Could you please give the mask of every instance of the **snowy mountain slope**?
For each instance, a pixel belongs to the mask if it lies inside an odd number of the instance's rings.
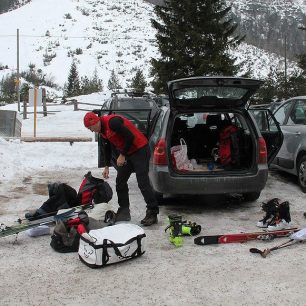
[[[299,29],[300,25],[306,26],[306,0],[243,0],[237,1],[227,0],[232,6],[233,19],[239,24],[240,32],[247,34],[246,42],[271,52],[284,56],[286,46],[287,56],[293,60],[297,54],[304,53],[306,48],[306,33]]]
[[[156,56],[156,48],[153,43],[154,31],[148,31],[149,19],[152,15],[152,5],[146,3],[129,0],[115,2],[110,0],[105,1],[75,0],[33,0],[32,2],[16,10],[0,15],[0,59],[2,65],[8,65],[11,71],[16,70],[16,29],[20,28],[20,69],[25,70],[30,62],[36,64],[36,68],[42,68],[44,72],[54,75],[55,81],[62,85],[67,79],[68,72],[73,59],[77,60],[80,75],[91,75],[96,67],[102,78],[108,79],[112,68],[124,79],[130,78],[134,68],[139,68],[144,70],[145,75],[148,75],[149,61],[152,56]],[[54,57],[49,64],[44,62],[44,58],[51,58]],[[76,56],[77,48],[81,49],[82,54]]]
[[[70,66],[73,60],[77,60],[77,66],[80,76],[86,75],[91,76],[96,68],[106,87],[112,68],[119,76],[122,86],[126,86],[128,82],[134,75],[136,69],[142,69],[149,82],[150,61],[151,57],[158,57],[158,52],[155,42],[155,30],[151,28],[150,18],[154,18],[153,5],[145,1],[121,0],[116,1],[108,0],[101,1],[95,0],[32,0],[31,2],[13,11],[0,15],[0,66],[8,65],[9,69],[1,70],[0,77],[17,69],[16,31],[18,27],[20,31],[20,71],[27,70],[30,63],[35,64],[37,69],[41,68],[43,72],[54,77],[54,82],[62,86],[67,80]],[[240,48],[232,53],[241,61],[247,61],[243,72],[250,68],[255,76],[261,78],[267,75],[270,65],[280,68],[284,66],[282,57],[261,50],[255,47],[243,44]],[[236,2],[236,10],[240,9],[246,0]]]

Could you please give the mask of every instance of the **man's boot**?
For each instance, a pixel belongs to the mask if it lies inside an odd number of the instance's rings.
[[[146,211],[146,215],[144,219],[142,221],[141,219],[141,224],[143,224],[145,226],[149,226],[155,224],[157,224],[158,221],[157,216],[157,212],[155,210],[147,209]]]
[[[41,208],[38,208],[40,209],[30,211],[30,212],[25,213],[25,218],[30,221],[31,221],[44,218],[45,217],[47,217],[52,214],[49,214]],[[57,212],[53,213],[56,214],[56,213]]]
[[[130,209],[127,207],[119,207],[116,214],[116,222],[123,221],[129,221],[131,220]]]

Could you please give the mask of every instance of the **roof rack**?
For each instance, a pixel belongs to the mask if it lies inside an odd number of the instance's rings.
[[[121,92],[115,92],[111,93],[111,97],[114,97],[120,95],[124,95],[130,97],[151,97],[152,95],[152,94],[145,92],[142,93],[133,91],[125,91]]]

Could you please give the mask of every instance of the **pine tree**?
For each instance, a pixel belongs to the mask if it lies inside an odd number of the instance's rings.
[[[3,79],[0,82],[0,96],[1,100],[4,100],[8,102],[9,103],[13,102],[15,99],[15,102],[17,97],[16,94],[16,86],[15,82],[16,78],[16,73],[13,73],[11,74],[1,78]]]
[[[1,0],[0,3],[0,13],[6,12],[8,11],[18,4],[18,1],[16,0]]]
[[[65,92],[65,96],[70,97],[79,95],[81,91],[80,88],[79,76],[78,73],[76,63],[73,61],[71,65],[70,70],[68,77],[68,84],[66,85]]]
[[[278,83],[277,85],[278,79],[278,75],[276,69],[270,68],[269,74],[268,74],[266,79],[262,86],[259,89],[256,94],[257,100],[263,104],[269,103],[275,100],[276,100],[278,89]]]
[[[90,81],[87,76],[83,76],[85,77],[81,77],[81,94],[86,95],[91,93],[90,90]]]
[[[145,89],[145,88],[147,85],[147,83],[144,76],[142,71],[139,69],[137,69],[136,74],[134,78],[132,78],[131,87],[136,91],[134,92],[140,93],[144,93]]]
[[[98,77],[98,73],[96,67],[93,74],[93,75],[90,81],[91,91],[92,92],[96,92],[103,91],[103,81]]]
[[[122,87],[121,86],[119,82],[119,79],[114,70],[112,70],[111,73],[110,79],[109,79],[107,88],[110,90],[115,91],[115,92]]]
[[[236,59],[228,53],[229,48],[237,46],[243,38],[234,34],[237,27],[227,16],[231,8],[225,6],[225,0],[211,0],[207,1],[199,0],[183,0],[179,1],[175,0],[167,0],[164,6],[155,6],[155,12],[160,21],[151,20],[153,26],[157,31],[156,37],[159,50],[161,57],[158,59],[151,59],[153,80],[152,85],[157,92],[165,91],[166,82],[173,79],[182,78],[191,76],[214,75],[235,75],[240,67],[234,63]]]

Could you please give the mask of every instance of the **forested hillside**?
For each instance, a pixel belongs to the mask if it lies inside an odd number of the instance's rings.
[[[0,0],[0,14],[3,13],[7,12],[11,10],[19,7],[31,1],[32,0]]]
[[[286,42],[287,57],[294,60],[296,55],[306,52],[306,32],[298,28],[306,25],[306,16],[305,12],[306,6],[303,1],[281,0],[239,0],[241,1],[227,0],[232,6],[233,19],[239,24],[240,32],[246,34],[246,42],[268,51],[276,53],[281,56],[285,56],[285,44]]]
[[[275,53],[281,56],[285,56],[285,46],[286,44],[287,57],[292,60],[296,60],[296,54],[306,53],[306,32],[300,29],[300,27],[306,26],[306,0],[226,0],[227,4],[232,6],[232,19],[239,24],[238,30],[240,34],[246,35],[245,42],[267,51]],[[151,3],[161,5],[164,0],[146,0]]]

